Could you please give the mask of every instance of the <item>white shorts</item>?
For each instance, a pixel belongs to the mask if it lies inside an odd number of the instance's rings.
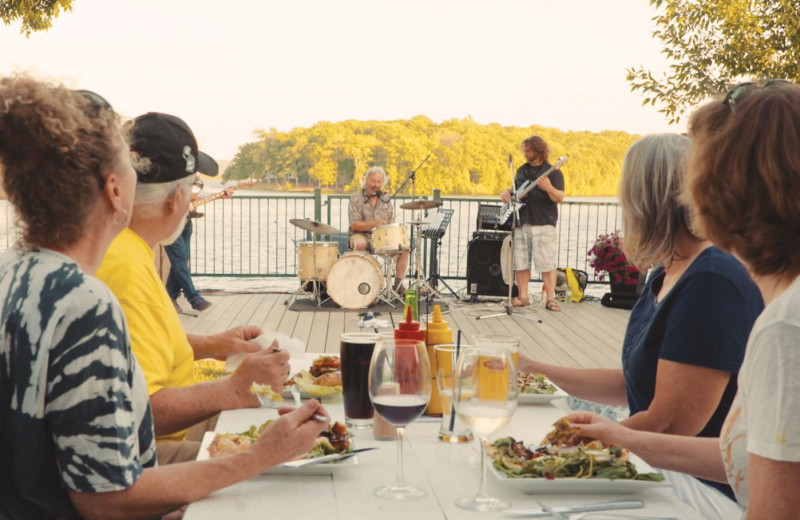
[[[525,224],[521,227],[516,229],[514,233],[514,254],[515,270],[526,270],[531,269],[531,259],[536,270],[541,273],[555,271],[557,267],[556,262],[557,253],[556,246],[556,236],[555,227],[550,225],[536,226]]]

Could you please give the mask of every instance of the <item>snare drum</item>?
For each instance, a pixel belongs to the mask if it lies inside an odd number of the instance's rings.
[[[337,243],[333,242],[310,242],[300,242],[297,247],[297,256],[298,274],[301,280],[307,280],[311,279],[320,280],[324,280],[328,275],[330,268],[336,261],[338,257],[339,247]],[[316,270],[314,265],[316,260]]]
[[[387,255],[397,255],[409,249],[410,244],[408,228],[403,224],[387,224],[373,229],[372,234],[372,249],[376,254]]]
[[[380,263],[372,256],[363,252],[351,252],[343,255],[336,261],[330,269],[326,282],[327,291],[332,300],[342,307],[349,309],[359,309],[367,307],[376,301],[383,285],[383,277]]]

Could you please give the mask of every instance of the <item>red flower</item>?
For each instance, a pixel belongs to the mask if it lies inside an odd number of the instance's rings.
[[[638,283],[638,270],[635,265],[629,263],[622,249],[622,241],[618,230],[612,233],[599,235],[594,244],[587,253],[588,265],[593,268],[599,281],[604,281],[606,274],[610,274],[610,279],[615,283],[621,283],[627,285],[634,285]]]

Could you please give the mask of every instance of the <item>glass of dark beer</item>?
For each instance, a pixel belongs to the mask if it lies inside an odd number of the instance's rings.
[[[345,420],[348,427],[356,429],[372,428],[374,412],[373,406],[369,396],[368,385],[370,361],[379,335],[370,333],[344,333],[341,337],[340,350]]]

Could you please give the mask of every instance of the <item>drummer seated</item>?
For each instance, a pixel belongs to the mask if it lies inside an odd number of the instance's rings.
[[[381,166],[373,166],[365,172],[360,190],[352,195],[349,201],[348,210],[350,238],[349,242],[350,248],[354,251],[361,251],[373,253],[371,246],[372,233],[374,229],[393,222],[394,214],[393,206],[383,190],[388,182],[387,172]],[[409,260],[409,251],[405,250],[397,256],[395,275],[395,287],[399,287],[405,276]]]
[[[349,248],[353,251],[367,252],[374,255],[371,242],[372,234],[372,229],[391,223],[386,220],[376,220],[374,221],[360,221],[354,222],[351,226],[351,234],[348,241]],[[409,262],[409,250],[403,250],[397,257],[394,286],[398,290],[402,289],[401,283],[406,274]]]

